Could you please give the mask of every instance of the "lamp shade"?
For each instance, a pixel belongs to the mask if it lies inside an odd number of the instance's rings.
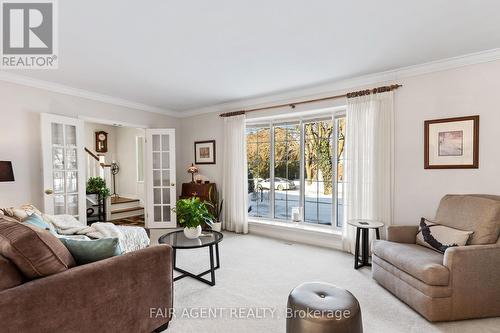
[[[0,182],[10,182],[15,180],[11,161],[0,161]]]
[[[187,170],[187,172],[193,174],[198,172],[199,171],[197,167],[192,164]]]

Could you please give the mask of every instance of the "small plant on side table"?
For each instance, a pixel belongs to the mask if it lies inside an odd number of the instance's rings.
[[[175,208],[171,209],[177,214],[179,224],[184,227],[184,233],[187,238],[194,239],[200,236],[202,230],[201,226],[205,223],[211,226],[215,219],[213,215],[210,212],[208,207],[213,205],[207,202],[202,202],[198,197],[193,197],[191,198],[178,200]]]

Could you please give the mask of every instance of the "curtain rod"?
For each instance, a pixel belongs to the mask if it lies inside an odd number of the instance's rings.
[[[257,108],[223,113],[218,116],[223,117],[230,117],[234,116],[241,115],[252,112],[265,110],[283,107],[289,107],[293,109],[298,105],[305,104],[322,101],[334,99],[345,98],[352,98],[360,96],[385,92],[390,91],[397,89],[403,85],[399,84],[395,84],[388,86],[383,86],[375,88],[352,92],[344,94],[314,99],[306,100],[284,104],[280,104]]]

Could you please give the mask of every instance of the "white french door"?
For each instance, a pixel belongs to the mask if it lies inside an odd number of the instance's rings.
[[[84,124],[82,120],[73,118],[41,113],[41,120],[42,152],[43,160],[44,188],[44,209],[45,213],[54,215],[65,214],[72,215],[79,219],[82,223],[86,224],[86,194],[84,154]]]
[[[171,209],[175,207],[176,197],[176,188],[175,181],[176,177],[175,162],[175,129],[146,129],[146,167],[145,171],[146,179],[147,210],[146,215],[146,228],[176,228],[176,214]]]

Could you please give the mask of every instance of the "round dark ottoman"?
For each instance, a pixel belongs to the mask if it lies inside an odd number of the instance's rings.
[[[360,306],[356,298],[348,291],[327,283],[314,282],[310,283],[303,283],[292,290],[288,298],[286,333],[361,333],[363,332]]]

